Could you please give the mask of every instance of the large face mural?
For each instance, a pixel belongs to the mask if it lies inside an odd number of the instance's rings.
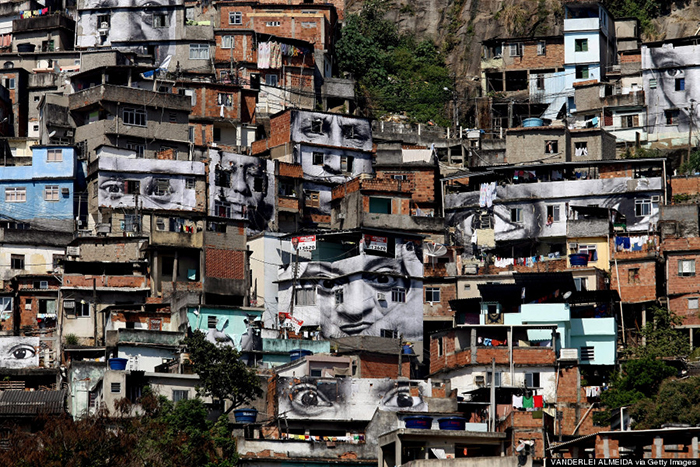
[[[384,379],[314,379],[280,378],[278,384],[279,396],[279,412],[285,414],[288,419],[300,419],[309,418],[331,420],[370,420],[377,409],[385,411],[407,411],[424,412],[428,410],[426,398],[431,396],[429,383],[422,381],[399,381]]]
[[[40,347],[40,337],[7,337],[0,337],[0,368],[27,368],[39,366],[39,358],[38,351]]]
[[[700,104],[691,105],[691,99],[700,100],[700,46],[691,45],[675,47],[670,44],[665,44],[661,47],[644,47],[642,55],[642,67],[644,71],[644,89],[646,93],[646,101],[648,106],[649,132],[679,132],[684,133],[688,131],[690,122],[689,115],[692,107],[694,113],[693,117],[696,122],[700,113]]]
[[[123,47],[131,49],[152,47],[156,49],[156,61],[161,62],[165,55],[166,51],[173,47],[166,42],[176,39],[176,31],[177,21],[175,7],[183,4],[182,0],[82,0],[80,4],[80,21],[78,25],[78,45],[84,47],[92,47],[101,45]]]
[[[330,114],[315,112],[297,111],[291,113],[291,132],[292,140],[298,142],[304,142],[321,145],[347,148],[368,151],[372,151],[372,141],[371,126],[369,120],[335,114]]]
[[[211,215],[236,219],[245,219],[249,220],[248,229],[252,232],[264,231],[274,215],[275,192],[274,187],[274,161],[261,159],[256,157],[211,150],[210,155],[210,203]]]
[[[323,337],[330,338],[358,335],[381,336],[388,332],[399,333],[404,339],[421,340],[423,333],[423,271],[422,252],[413,242],[397,243],[394,257],[362,254],[332,262],[303,262],[299,264],[295,296],[294,317],[303,321],[303,326],[320,326]],[[292,297],[292,266],[287,265],[280,270],[279,310],[289,310]]]
[[[99,161],[98,190],[98,205],[114,208],[126,207],[135,208],[137,199],[140,208],[149,209],[176,210],[195,210],[197,206],[194,175],[204,175],[204,165],[200,162],[157,160],[144,159],[139,160],[116,157],[102,156]]]

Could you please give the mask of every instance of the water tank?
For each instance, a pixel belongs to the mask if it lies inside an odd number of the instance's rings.
[[[539,127],[544,125],[543,120],[540,118],[527,118],[523,120],[522,126],[525,127]]]

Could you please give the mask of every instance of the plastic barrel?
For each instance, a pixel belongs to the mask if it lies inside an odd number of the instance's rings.
[[[466,419],[462,417],[446,417],[438,419],[439,427],[442,430],[465,430],[466,423]]]
[[[124,358],[110,358],[109,361],[109,368],[112,370],[125,370],[128,362],[128,359]]]
[[[522,127],[539,127],[544,125],[543,120],[540,118],[525,118],[522,123]]]
[[[235,419],[237,423],[253,423],[256,421],[258,410],[251,408],[247,408],[245,409],[238,409],[233,411]]]
[[[411,429],[431,429],[433,420],[432,417],[424,416],[409,416],[404,418],[405,427]]]
[[[299,349],[297,350],[293,350],[289,352],[290,358],[291,361],[295,361],[301,358],[306,356],[313,355],[313,352],[309,350]]]
[[[580,254],[571,254],[570,253],[569,258],[571,265],[572,266],[587,266],[588,264],[588,255],[586,254],[582,254],[578,253]]]

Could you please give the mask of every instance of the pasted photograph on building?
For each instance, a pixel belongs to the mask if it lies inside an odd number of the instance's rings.
[[[369,249],[350,257],[341,257],[334,261],[312,261],[298,263],[297,278],[293,277],[294,265],[283,266],[280,270],[279,312],[293,310],[293,316],[302,321],[304,326],[319,326],[322,337],[329,338],[359,335],[389,337],[401,336],[406,339],[421,339],[423,332],[423,270],[422,253],[415,242],[402,242],[397,238],[394,251],[385,247],[386,253]]]
[[[232,219],[245,219],[249,221],[248,228],[250,232],[258,232],[264,230],[273,218],[275,209],[274,205],[275,193],[274,162],[270,160],[265,160],[255,157],[214,150],[210,150],[210,162],[209,182],[210,190],[210,213],[214,216]]]

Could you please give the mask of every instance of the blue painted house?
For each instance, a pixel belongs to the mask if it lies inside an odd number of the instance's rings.
[[[17,224],[29,224],[21,226],[42,230],[73,231],[75,226],[75,219],[86,211],[86,199],[81,204],[78,192],[84,191],[85,181],[85,172],[83,166],[77,160],[74,148],[66,146],[32,146],[31,164],[27,165],[18,158],[12,158],[5,161],[5,165],[0,166],[0,216],[2,220]]]

